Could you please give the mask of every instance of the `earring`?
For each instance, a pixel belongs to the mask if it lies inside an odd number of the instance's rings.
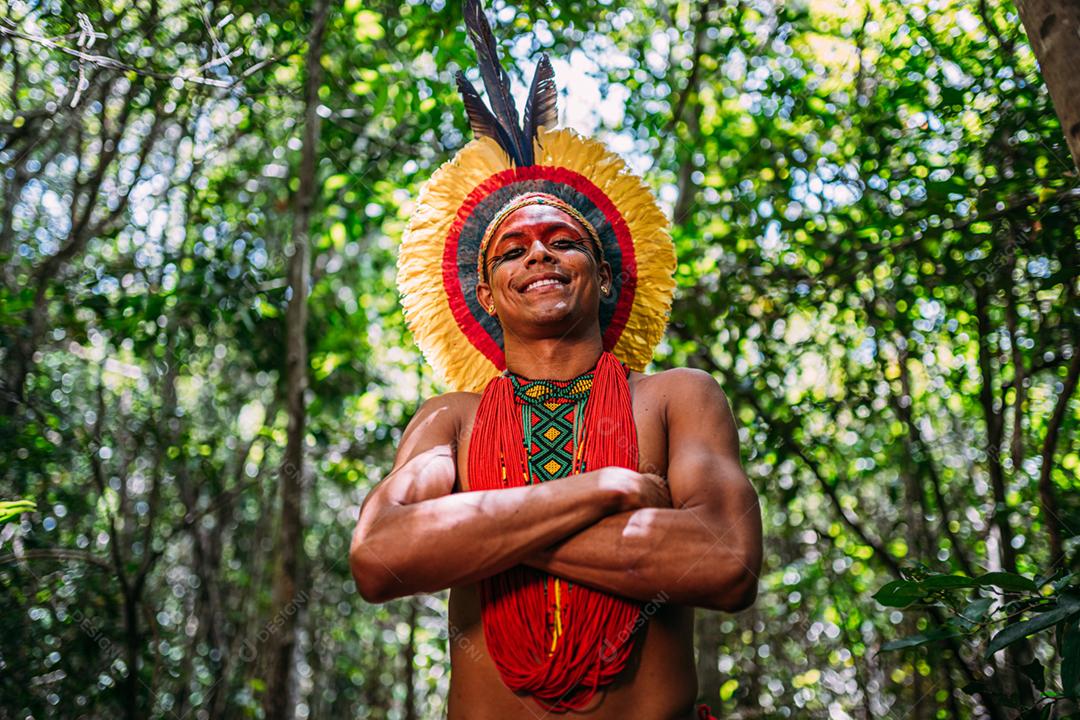
[[[600,288],[602,292],[605,296],[609,295],[610,291],[609,286],[605,285]]]
[[[492,304],[488,307],[488,311],[489,315],[495,315],[495,311],[496,309],[494,304]]]

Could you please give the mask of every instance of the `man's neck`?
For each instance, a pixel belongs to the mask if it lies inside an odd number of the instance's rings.
[[[530,379],[569,380],[588,372],[595,367],[603,351],[602,338],[597,336],[580,339],[560,338],[542,339],[526,341],[506,342],[505,355],[508,370],[519,376]]]

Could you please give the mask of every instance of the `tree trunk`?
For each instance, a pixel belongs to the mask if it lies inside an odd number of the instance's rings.
[[[127,673],[124,683],[124,712],[126,720],[136,720],[140,715],[140,697],[139,658],[142,642],[138,627],[138,605],[139,601],[134,592],[125,588],[123,594],[124,623],[125,633],[125,662],[127,666]]]
[[[1009,522],[1009,512],[1007,504],[1007,490],[1002,465],[1003,422],[1001,412],[994,408],[994,399],[992,358],[993,352],[990,347],[989,336],[994,329],[989,314],[990,292],[981,284],[976,287],[975,310],[978,329],[978,361],[981,379],[979,395],[987,428],[987,467],[994,498],[994,510],[991,517],[999,532],[1001,561],[1003,569],[1012,573],[1017,573],[1016,549],[1012,546],[1013,532]]]
[[[317,145],[319,136],[318,95],[322,77],[321,56],[330,0],[317,0],[313,13],[313,22],[305,64],[305,118],[298,186],[295,202],[291,248],[287,272],[290,295],[286,315],[286,369],[287,443],[281,470],[281,503],[277,558],[274,577],[271,623],[274,628],[269,649],[269,673],[264,708],[267,720],[284,720],[294,716],[291,690],[293,658],[296,641],[296,619],[299,603],[307,594],[297,594],[303,568],[301,563],[303,522],[301,514],[306,413],[304,397],[307,386],[308,352],[306,342],[308,279],[310,268],[309,244],[310,220],[316,193]]]
[[[1080,4],[1074,0],[1016,0],[1020,17],[1048,88],[1076,167],[1080,169]]]

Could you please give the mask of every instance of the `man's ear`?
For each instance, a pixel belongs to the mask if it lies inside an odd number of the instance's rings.
[[[600,287],[608,287],[611,292],[614,292],[613,275],[612,268],[608,261],[604,260],[598,265],[598,274],[600,282]]]
[[[493,295],[489,283],[481,279],[476,286],[476,296],[485,312],[488,312],[489,308],[493,305]]]

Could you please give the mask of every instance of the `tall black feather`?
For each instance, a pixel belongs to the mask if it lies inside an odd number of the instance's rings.
[[[456,73],[456,82],[463,99],[471,128],[475,137],[490,137],[494,139],[505,149],[510,146],[510,141],[505,129],[500,125],[497,119],[483,102],[479,94],[461,71]]]
[[[527,145],[527,164],[533,164],[535,160],[533,153],[533,141],[540,126],[551,128],[557,123],[557,90],[554,78],[554,72],[546,54],[542,54],[536,68],[530,88],[524,112],[523,129]]]
[[[531,140],[526,144],[522,133],[515,104],[511,94],[509,77],[499,60],[497,44],[482,8],[479,0],[464,0],[464,18],[467,31],[474,45],[477,55],[479,68],[494,116],[505,131],[510,144],[504,147],[517,166],[525,166],[525,150],[527,145],[531,147]]]

